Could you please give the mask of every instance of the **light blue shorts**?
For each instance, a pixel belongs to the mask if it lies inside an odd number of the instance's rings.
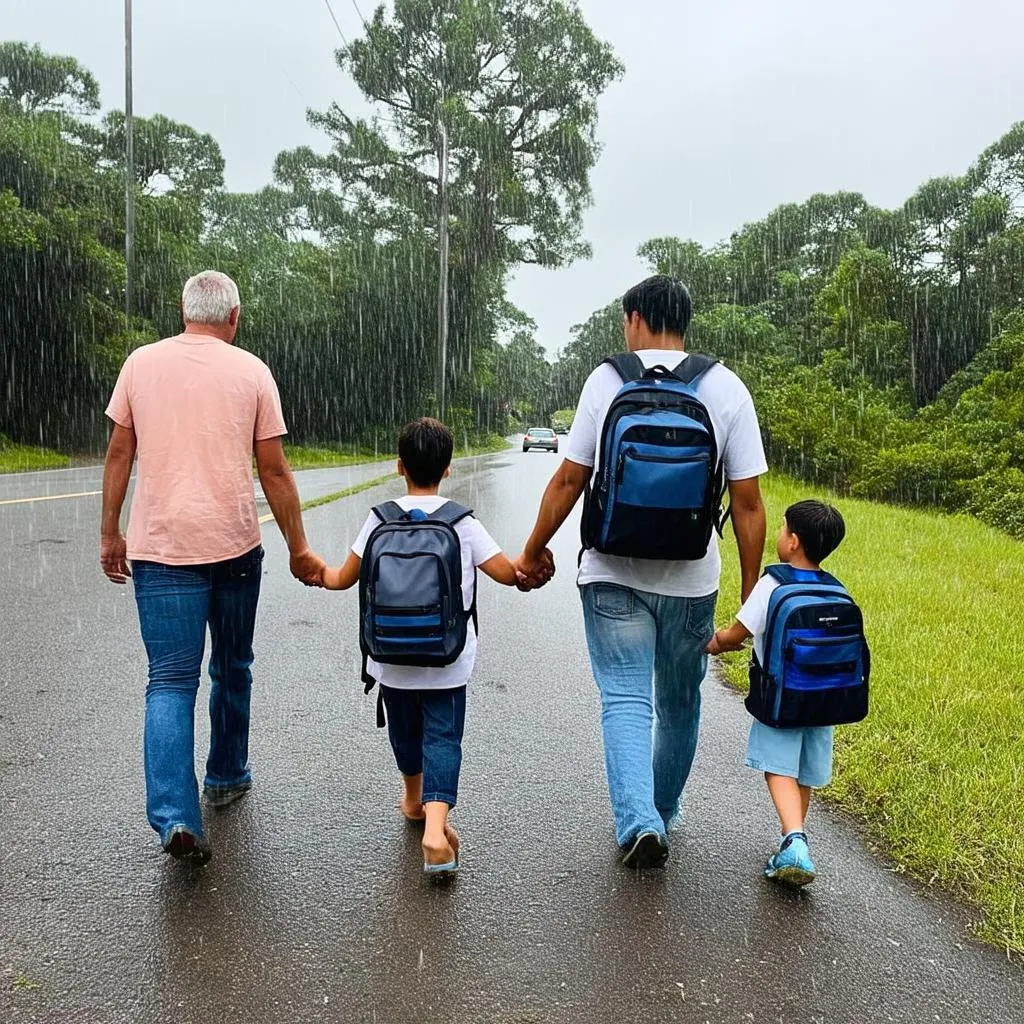
[[[813,788],[820,788],[831,782],[834,727],[776,728],[767,726],[755,719],[752,723],[748,740],[746,759],[746,765],[759,771],[797,779],[799,784]]]

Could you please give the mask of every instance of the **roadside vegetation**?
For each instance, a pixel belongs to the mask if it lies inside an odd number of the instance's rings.
[[[71,464],[70,458],[60,453],[43,448],[14,443],[0,433],[0,473],[9,473],[64,468]]]
[[[979,908],[978,936],[1017,953],[1024,953],[1024,707],[1021,697],[1021,645],[1016,610],[1024,585],[1024,545],[970,517],[945,515],[846,498],[773,474],[763,487],[770,526],[765,561],[775,561],[774,539],[785,508],[800,497],[819,496],[835,502],[847,521],[847,538],[826,566],[846,584],[863,609],[872,655],[871,711],[865,722],[837,729],[835,780],[822,795],[864,820],[869,837],[880,843],[896,865],[927,885],[938,884]],[[726,557],[719,606],[720,626],[731,620],[738,608],[739,576],[735,557]],[[728,682],[745,691],[748,654],[740,653],[721,658]]]
[[[393,460],[397,460],[397,453],[390,451],[375,451],[369,448],[348,449],[340,447],[295,445],[285,444],[286,457],[293,470],[315,469],[341,467]],[[509,446],[506,438],[499,434],[477,434],[463,438],[461,445],[457,440],[453,458],[462,458],[503,451]]]

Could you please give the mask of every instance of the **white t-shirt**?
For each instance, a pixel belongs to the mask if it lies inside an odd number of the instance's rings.
[[[474,667],[477,644],[476,632],[470,623],[464,650],[452,665],[441,667],[427,667],[378,664],[371,659],[368,663],[368,671],[380,684],[399,689],[440,689],[461,687],[467,683]],[[463,574],[462,581],[464,608],[468,611],[473,605],[476,567],[500,553],[502,549],[475,517],[467,517],[455,525],[460,541]],[[439,495],[425,496],[407,496],[397,499],[397,503],[405,512],[418,508],[430,514],[445,504],[448,499]],[[352,551],[361,559],[371,532],[380,524],[380,519],[371,511],[352,546]]]
[[[770,597],[780,584],[777,580],[765,574],[759,580],[737,614],[737,620],[752,634],[755,653],[760,664],[764,666],[764,644]]]
[[[720,459],[724,461],[725,477],[730,481],[758,477],[768,471],[756,414],[750,394],[741,380],[725,366],[718,364],[707,371],[697,382],[697,394],[709,413],[714,429]],[[580,585],[601,582],[614,583],[634,589],[669,596],[701,597],[717,592],[721,566],[717,534],[713,534],[704,559],[692,561],[669,561],[627,558],[589,550],[584,553],[578,579]],[[624,383],[611,365],[602,363],[591,374],[582,390],[564,456],[576,464],[598,469],[600,439],[607,411]],[[680,351],[649,349],[636,352],[647,369],[660,364],[673,370],[686,355]]]

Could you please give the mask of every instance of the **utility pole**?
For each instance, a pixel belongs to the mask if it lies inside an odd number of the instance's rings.
[[[438,178],[439,222],[438,226],[439,244],[438,330],[438,356],[437,385],[439,417],[443,422],[446,412],[446,379],[448,315],[449,212],[447,190],[448,158],[448,141],[447,132],[443,119],[439,116],[438,120],[439,138],[439,165]]]
[[[125,62],[125,248],[126,274],[125,303],[126,318],[131,318],[133,307],[134,219],[134,173],[132,59],[132,0],[124,0]]]

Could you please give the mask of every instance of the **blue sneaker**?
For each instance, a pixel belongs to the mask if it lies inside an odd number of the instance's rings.
[[[764,872],[766,877],[794,887],[801,887],[814,881],[816,877],[816,870],[810,855],[806,835],[801,832],[794,832],[783,838],[779,850],[768,859]]]

